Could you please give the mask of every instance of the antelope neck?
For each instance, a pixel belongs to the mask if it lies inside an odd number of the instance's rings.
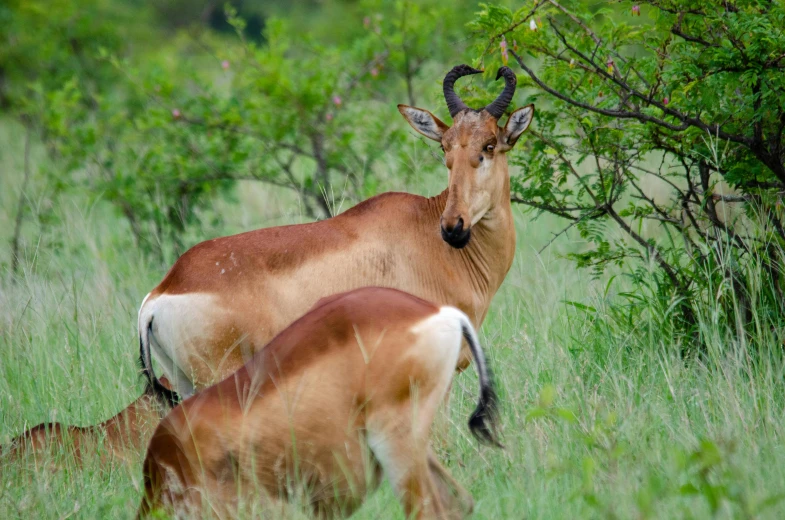
[[[500,197],[481,220],[471,227],[471,238],[468,245],[462,249],[453,249],[445,241],[444,245],[456,258],[454,267],[462,273],[462,278],[470,282],[475,295],[488,303],[500,286],[512,264],[516,239],[510,200],[510,186],[508,180]],[[429,210],[428,215],[429,225],[438,231],[441,216],[445,209],[450,188],[437,195],[428,199]]]

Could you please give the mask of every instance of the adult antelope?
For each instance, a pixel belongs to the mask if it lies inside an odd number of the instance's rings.
[[[469,317],[455,307],[438,306],[397,290],[371,286],[320,300],[313,309],[284,330],[237,372],[174,408],[153,433],[144,464],[145,493],[138,516],[145,517],[157,509],[175,510],[176,514],[201,517],[205,505],[221,518],[237,516],[238,499],[261,489],[272,499],[291,500],[294,490],[303,493],[306,502],[319,517],[350,514],[379,483],[381,472],[389,479],[410,518],[460,518],[471,511],[471,497],[436,460],[429,448],[430,432],[436,410],[450,388],[463,338],[467,341],[479,375],[480,399],[469,421],[470,430],[484,443],[498,444],[495,437],[496,398],[483,353]]]
[[[202,242],[180,257],[157,287],[142,302],[138,323],[142,366],[151,387],[172,401],[177,396],[158,385],[152,369],[151,352],[180,394],[186,395],[235,371],[251,355],[323,297],[363,286],[384,286],[400,289],[431,301],[458,307],[479,327],[496,292],[511,267],[516,243],[510,199],[510,182],[506,155],[533,119],[533,104],[513,111],[503,129],[497,123],[512,100],[517,77],[507,66],[499,69],[496,80],[503,76],[506,87],[496,100],[480,110],[471,109],[454,93],[454,83],[459,77],[483,72],[462,64],[452,69],[443,80],[444,96],[454,123],[451,128],[428,111],[399,104],[398,110],[416,131],[442,144],[449,173],[448,189],[432,198],[402,193],[387,193],[372,198],[335,217],[315,223],[269,228]],[[470,359],[465,350],[458,365],[465,369]]]

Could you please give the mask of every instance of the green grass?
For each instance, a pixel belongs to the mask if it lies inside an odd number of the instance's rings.
[[[536,253],[559,227],[556,221],[517,215],[518,248],[514,264],[480,333],[503,398],[503,451],[477,446],[465,425],[477,394],[476,377],[470,371],[457,377],[450,406],[448,436],[438,447],[439,456],[475,498],[475,518],[631,518],[784,517],[785,502],[779,499],[785,487],[782,372],[778,356],[781,347],[764,334],[748,340],[766,342],[769,354],[751,360],[744,349],[705,323],[713,354],[704,362],[681,360],[674,340],[651,332],[652,317],[642,314],[636,330],[622,330],[602,316],[614,297],[605,293],[606,280],[594,281],[559,255],[582,247],[567,234],[541,255]],[[27,427],[49,419],[86,425],[111,416],[141,393],[142,384],[137,374],[136,311],[143,296],[163,275],[165,266],[151,264],[134,247],[128,226],[103,203],[89,204],[87,194],[51,198],[34,169],[52,167],[38,148],[32,150],[34,170],[23,237],[22,272],[12,280],[10,273],[10,242],[23,173],[23,131],[4,121],[0,125],[0,260],[3,270],[0,297],[0,445]],[[141,464],[106,466],[95,455],[79,470],[65,453],[52,453],[61,470],[0,461],[0,518],[133,518],[141,495]],[[215,203],[226,224],[197,232],[190,240],[300,219],[294,202],[257,185],[238,191],[239,203]],[[389,487],[385,484],[354,517],[361,519],[404,517]],[[408,191],[435,193],[443,179],[417,179]],[[563,303],[568,300],[596,307],[599,315],[589,315]]]

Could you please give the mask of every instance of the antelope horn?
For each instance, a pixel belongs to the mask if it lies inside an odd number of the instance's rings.
[[[497,99],[484,108],[488,113],[498,120],[502,116],[512,100],[517,84],[517,79],[515,74],[508,66],[504,66],[499,69],[496,78],[497,81],[500,77],[504,77],[505,81],[505,87],[502,93],[497,98]]]
[[[444,95],[450,115],[454,118],[457,114],[464,110],[469,108],[454,91],[454,85],[457,79],[464,76],[481,73],[484,71],[475,69],[467,65],[463,64],[454,67],[445,77],[443,83],[443,89]]]

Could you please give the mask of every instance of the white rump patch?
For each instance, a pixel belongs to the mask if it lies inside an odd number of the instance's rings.
[[[458,361],[463,339],[462,328],[462,321],[467,318],[463,312],[454,307],[444,306],[436,313],[415,324],[410,330],[417,336],[416,343],[421,346],[415,349],[417,357],[429,358],[428,363],[444,366],[443,378],[451,379]]]
[[[216,321],[222,317],[223,313],[218,301],[213,295],[200,293],[190,293],[177,295],[162,294],[142,305],[139,321],[152,319],[152,330],[150,345],[151,354],[160,365],[165,375],[181,395],[186,396],[193,394],[193,383],[189,376],[192,367],[188,364],[209,348]]]

